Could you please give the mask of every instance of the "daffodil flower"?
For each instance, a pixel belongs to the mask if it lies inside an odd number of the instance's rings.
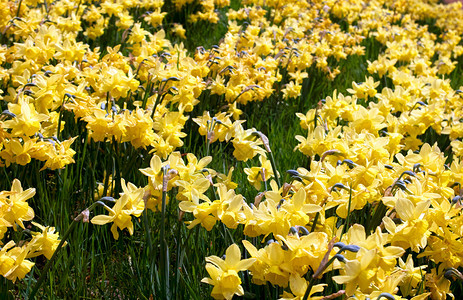
[[[130,198],[129,194],[123,194],[116,202],[113,208],[105,207],[110,213],[110,215],[99,215],[92,218],[91,220],[91,224],[102,225],[112,222],[111,231],[116,241],[119,237],[119,233],[117,229],[118,228],[122,230],[126,228],[132,236],[134,230],[132,220],[132,215],[136,216],[140,216],[143,211],[144,206],[137,203],[133,203]],[[143,203],[142,198],[137,201]]]
[[[243,288],[241,285],[241,279],[237,272],[248,270],[256,260],[255,258],[241,260],[241,252],[239,248],[235,243],[227,248],[224,260],[216,256],[211,256],[206,258],[206,269],[210,277],[211,278],[204,278],[200,281],[214,286],[211,295],[216,299],[225,299],[229,300],[233,298],[234,295],[243,296],[244,292]]]

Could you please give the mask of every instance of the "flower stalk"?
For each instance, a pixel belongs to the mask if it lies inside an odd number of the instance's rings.
[[[89,223],[89,215],[92,210],[99,205],[106,206],[102,201],[97,201],[83,211],[74,219],[62,238],[58,246],[54,252],[52,256],[45,266],[33,290],[29,295],[28,299],[34,299],[36,294],[46,278],[48,271],[53,263],[56,259],[61,249],[65,244],[67,239],[77,224],[81,221],[85,223]]]
[[[163,175],[162,186],[162,200],[161,221],[160,236],[161,258],[161,267],[160,265],[161,273],[161,299],[168,299],[169,291],[170,290],[169,285],[169,265],[168,248],[165,233],[166,211],[166,201],[168,180],[167,173],[169,167],[167,166],[162,168]]]

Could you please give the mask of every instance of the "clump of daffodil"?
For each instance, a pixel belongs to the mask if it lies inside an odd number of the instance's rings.
[[[241,259],[241,252],[239,248],[235,243],[227,248],[225,255],[225,259],[222,259],[216,256],[212,256],[206,257],[206,269],[210,277],[202,279],[202,282],[213,285],[213,289],[210,295],[215,299],[225,299],[229,300],[233,298],[234,295],[243,296],[244,292],[243,288],[241,285],[242,282],[238,272],[247,270],[254,264],[256,260],[255,258]]]
[[[127,229],[132,236],[134,230],[132,220],[132,216],[139,217],[142,213],[145,205],[143,198],[145,192],[144,188],[137,188],[134,184],[130,183],[126,184],[124,179],[122,179],[121,184],[123,191],[120,198],[116,200],[114,206],[111,208],[105,205],[105,209],[109,212],[109,215],[97,215],[91,219],[91,224],[102,225],[112,222],[111,231],[116,241],[119,237],[118,228],[122,230]]]
[[[25,259],[30,250],[30,246],[16,247],[14,241],[10,241],[5,245],[4,245],[0,251],[0,261],[2,262],[0,270],[0,274],[6,278],[14,282],[18,279],[23,279],[25,276],[32,268],[35,264],[29,260]]]
[[[24,221],[30,221],[35,217],[34,211],[27,202],[27,201],[35,195],[35,189],[31,188],[23,190],[20,180],[14,179],[12,184],[11,191],[4,191],[0,192],[0,202],[1,206],[0,215],[0,239],[2,239],[8,228],[18,226],[25,230]]]
[[[265,182],[274,176],[272,167],[270,161],[263,155],[259,155],[259,159],[261,166],[259,167],[245,168],[244,171],[248,176],[247,177],[248,181],[258,190],[262,189],[261,188],[261,184],[262,182],[267,183]]]
[[[144,209],[161,210],[168,200],[167,192],[174,196],[182,213],[187,212],[189,230],[199,224],[210,232],[218,222],[257,240],[253,243],[242,241],[253,259],[243,260],[237,245],[231,245],[224,260],[209,256],[206,267],[211,277],[205,281],[214,285],[212,297],[229,299],[244,293],[238,271],[249,269],[254,283],[284,286],[283,299],[321,298],[326,282],[318,284],[306,272],[315,271],[330,257],[338,258],[332,269],[340,269],[333,280],[344,286],[328,299],[344,291],[349,297],[398,299],[404,297],[443,299],[451,294],[449,278],[463,265],[462,212],[463,96],[451,81],[463,53],[461,42],[463,13],[460,3],[445,6],[435,1],[400,1],[363,3],[359,1],[268,1],[248,1],[231,9],[229,0],[207,0],[194,3],[190,0],[172,0],[176,10],[185,12],[185,24],[165,22],[177,18],[165,9],[164,0],[83,2],[77,6],[58,0],[49,5],[33,1],[6,1],[0,2],[2,42],[0,49],[0,72],[2,112],[0,116],[0,165],[7,173],[19,166],[27,172],[39,160],[42,173],[72,165],[78,148],[80,158],[97,142],[98,150],[117,163],[122,152],[152,155],[149,166],[140,170],[149,183],[143,188],[121,180],[122,193],[106,209],[110,215],[96,215],[93,224],[112,224],[111,231],[117,240],[121,228],[133,233],[133,217],[139,217]],[[288,172],[294,179],[280,187],[279,176],[265,156],[266,145],[244,121],[244,106],[252,102],[292,105],[311,93],[311,84],[320,78],[334,80],[351,57],[368,62],[366,80],[346,83],[353,88],[333,92],[311,109],[297,114],[305,134],[296,136],[296,149],[311,159],[309,166]],[[0,252],[0,274],[13,281],[24,277],[34,264],[27,259],[42,254],[50,258],[59,240],[54,228],[32,223],[42,232],[31,232],[32,240],[24,243],[8,241]],[[243,169],[251,185],[260,190],[264,181],[265,191],[256,195],[253,203],[237,191],[247,188],[240,182],[233,182],[231,169],[220,172],[207,168],[211,160],[210,143],[230,141],[235,159],[247,163],[259,154],[260,165]],[[36,192],[32,189],[23,190],[19,181],[14,180],[11,191],[0,192],[0,239],[10,230],[19,230],[35,216],[27,201]],[[184,39],[188,24],[199,22],[217,23],[221,19],[228,27],[220,42],[212,47],[197,47],[194,53],[168,39],[164,27],[179,39]],[[177,153],[189,139],[185,130],[194,109],[210,99],[219,103],[193,119],[205,139],[206,157]],[[335,254],[328,237],[360,247],[357,252]],[[115,187],[111,170],[105,170],[106,191],[111,195]],[[260,239],[276,239],[263,248],[257,244]],[[379,50],[376,58],[365,44]],[[417,264],[422,259],[430,263],[426,266]],[[443,141],[450,149],[439,149]],[[453,161],[445,165],[451,152]],[[405,261],[404,251],[412,253]]]
[[[32,225],[39,228],[41,232],[30,231],[32,238],[30,241],[22,241],[17,244],[14,240],[10,240],[0,249],[0,275],[14,282],[18,279],[23,279],[31,270],[35,263],[28,259],[42,255],[49,259],[52,257],[60,242],[59,237],[59,233],[55,233],[55,227],[46,227],[32,221]],[[16,231],[20,228],[25,229],[24,222],[32,220],[35,216],[34,211],[26,202],[35,195],[35,189],[31,188],[23,190],[20,180],[14,179],[10,191],[0,191],[0,240],[3,240],[7,231],[12,229]]]
[[[393,246],[387,246],[387,234],[383,234],[378,227],[375,232],[367,237],[362,226],[356,224],[348,230],[346,242],[359,246],[359,251],[355,252],[349,252],[345,253],[345,266],[341,268],[341,275],[332,278],[339,284],[345,284],[347,295],[353,295],[357,289],[364,293],[370,293],[376,290],[382,291],[376,287],[385,283],[385,279],[390,275],[394,273],[398,258],[406,251],[402,248]]]

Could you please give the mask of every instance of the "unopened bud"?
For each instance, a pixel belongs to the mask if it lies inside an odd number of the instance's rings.
[[[357,252],[360,250],[360,247],[356,245],[346,245],[340,249],[342,250],[340,251],[348,251],[356,253]]]
[[[358,165],[351,160],[349,159],[344,159],[342,163],[346,163],[350,168],[353,168]]]
[[[345,263],[346,261],[345,257],[343,255],[339,254],[335,254],[334,257],[336,259],[340,261]]]
[[[461,198],[458,194],[458,196],[456,196],[451,200],[452,204],[455,204],[461,200]]]
[[[310,233],[305,227],[301,226],[296,226],[298,230],[298,232],[302,232],[302,235],[308,235]]]
[[[270,145],[269,144],[269,140],[266,135],[259,131],[255,131],[251,134],[259,136],[264,146],[265,150],[269,153],[271,153]]]
[[[300,175],[298,171],[294,170],[287,170],[286,172],[292,176],[298,176]]]
[[[450,268],[446,270],[444,274],[444,277],[449,280],[457,280],[455,279],[463,280],[463,274],[456,269],[454,268]]]
[[[331,190],[342,189],[348,190],[350,189],[343,184],[341,183],[336,183],[336,184],[332,186]]]
[[[102,197],[100,200],[103,201],[116,202],[116,201],[113,197],[107,196]]]
[[[389,293],[382,293],[378,296],[377,300],[380,300],[381,298],[385,298],[389,300],[395,300],[394,296]]]
[[[346,246],[343,242],[338,242],[334,243],[333,247],[342,248]]]
[[[401,174],[403,175],[404,174],[411,176],[416,177],[416,174],[414,172],[410,171],[405,171]]]
[[[326,157],[326,156],[331,155],[340,156],[344,154],[340,151],[336,149],[331,149],[333,150],[328,150],[323,153],[320,159],[320,162],[323,162]]]
[[[4,110],[2,113],[2,115],[5,115],[13,118],[17,116],[16,115],[8,110]]]

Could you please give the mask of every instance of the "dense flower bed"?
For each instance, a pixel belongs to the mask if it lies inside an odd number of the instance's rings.
[[[91,191],[83,195],[87,208],[71,224],[83,221],[98,225],[111,224],[111,235],[117,240],[125,230],[132,236],[138,224],[145,226],[146,248],[153,257],[161,287],[150,294],[158,298],[170,297],[169,281],[172,276],[166,219],[168,205],[189,230],[202,227],[207,231],[217,230],[217,224],[242,235],[227,248],[223,259],[213,255],[205,258],[208,276],[201,281],[213,286],[211,296],[217,299],[256,295],[245,292],[244,286],[266,285],[265,297],[288,299],[329,299],[344,295],[361,299],[445,299],[452,294],[452,281],[463,279],[462,207],[463,145],[463,88],[455,87],[455,69],[462,60],[463,13],[460,2],[446,6],[435,1],[243,1],[238,5],[225,1],[78,1],[41,2],[24,0],[0,2],[0,80],[2,113],[0,119],[0,163],[11,191],[0,191],[0,274],[12,282],[25,278],[34,266],[33,258],[43,254],[48,259],[66,244],[72,225],[61,242],[55,228],[32,223],[40,232],[30,230],[35,211],[26,201],[36,194],[33,186],[24,191],[17,174],[57,174],[58,178],[74,164],[76,182]],[[293,135],[298,142],[294,150],[310,161],[295,170],[278,170],[268,137],[257,128],[247,126],[244,111],[250,103],[259,102],[283,107],[306,100],[314,73],[329,82],[343,76],[341,65],[353,57],[369,59],[363,82],[351,82],[345,91],[333,90],[310,110],[297,113],[304,135]],[[218,44],[189,51],[180,41],[189,38],[194,24],[213,24],[227,21],[227,31]],[[215,168],[231,160],[240,162],[247,181],[236,182],[234,168]],[[124,174],[139,159],[150,163],[140,168],[134,185]],[[152,242],[148,219],[159,219],[159,244]],[[104,169],[94,171],[98,155],[106,156]],[[255,198],[247,200],[238,187],[247,186]],[[50,262],[37,280],[33,295],[38,291]],[[92,172],[92,183],[82,183],[84,172]],[[188,154],[184,149],[195,149],[195,145],[206,150]],[[230,152],[213,152],[222,147],[233,147]],[[195,124],[195,132],[187,132],[188,122]],[[170,21],[183,14],[183,23]],[[91,216],[96,205],[105,208]],[[292,177],[284,182],[285,171]]]

